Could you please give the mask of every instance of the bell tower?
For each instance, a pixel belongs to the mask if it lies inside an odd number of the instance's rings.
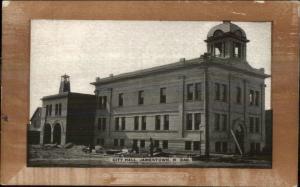
[[[72,91],[70,89],[70,78],[69,76],[65,74],[66,75],[61,76],[60,88],[59,89],[59,94],[62,93],[68,92]]]
[[[208,33],[207,38],[205,41],[207,44],[207,52],[211,54],[211,56],[215,56],[214,57],[226,59],[231,58],[241,61],[246,61],[246,45],[249,40],[248,41],[244,30],[238,26],[234,24],[229,21],[223,21],[223,23],[215,26]]]

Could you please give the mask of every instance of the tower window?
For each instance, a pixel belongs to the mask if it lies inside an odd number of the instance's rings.
[[[239,43],[235,42],[234,45],[233,56],[239,58],[241,58],[241,51],[242,47],[241,43]]]
[[[221,42],[219,43],[215,43],[214,46],[214,56],[219,57],[220,57],[224,56],[224,52],[223,43]]]

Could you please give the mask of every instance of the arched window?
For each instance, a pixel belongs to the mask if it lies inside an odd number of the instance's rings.
[[[235,31],[235,35],[239,37],[240,38],[242,38],[243,35],[241,31],[240,30],[236,30],[238,31]]]
[[[219,30],[216,30],[213,35],[215,37],[222,36],[223,35],[223,31]]]

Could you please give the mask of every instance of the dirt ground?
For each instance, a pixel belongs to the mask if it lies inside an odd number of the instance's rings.
[[[163,166],[172,167],[234,167],[257,168],[272,168],[271,162],[269,158],[261,157],[253,158],[249,157],[245,157],[225,155],[217,155],[212,156],[208,159],[192,159],[192,161],[187,161],[172,163],[168,163],[152,162],[148,163],[132,162],[112,162],[113,158],[124,158],[124,157],[124,155],[112,154],[107,154],[103,150],[101,154],[94,151],[92,153],[88,152],[84,152],[83,149],[87,149],[87,147],[78,145],[74,146],[70,146],[70,148],[58,147],[54,145],[51,146],[31,145],[28,148],[28,167],[41,167],[45,166],[50,167],[114,167],[139,167],[143,166],[152,167],[165,167]],[[145,157],[145,155],[127,155],[125,158],[131,157]],[[172,157],[178,157],[180,156],[172,155]]]

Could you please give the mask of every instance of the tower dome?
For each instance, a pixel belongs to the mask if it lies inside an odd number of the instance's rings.
[[[205,40],[207,43],[207,51],[213,56],[221,58],[234,58],[242,60],[246,60],[246,43],[250,41],[247,39],[245,31],[240,27],[238,25],[234,24],[229,21],[222,21],[224,22],[218,25],[217,25],[210,29],[207,35],[207,39]]]
[[[230,35],[233,37],[238,37],[236,38],[247,40],[245,31],[240,27],[238,25],[234,24],[229,21],[223,21],[223,23],[215,26],[212,28],[210,30],[207,35],[207,38],[208,40],[216,37],[220,37],[226,35]],[[211,38],[212,36],[213,38]]]

